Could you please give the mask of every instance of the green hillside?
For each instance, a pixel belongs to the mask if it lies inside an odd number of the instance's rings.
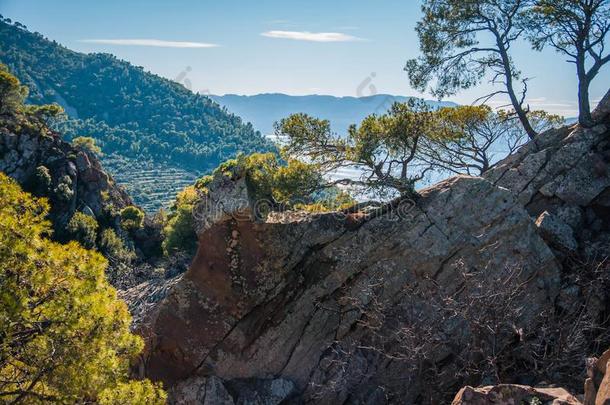
[[[155,178],[129,177],[129,161],[139,164],[144,161],[149,165],[175,169],[177,175],[185,171],[195,176],[210,170],[226,159],[234,157],[238,152],[268,151],[272,146],[254,128],[207,97],[195,94],[178,84],[150,73],[108,54],[85,54],[72,51],[36,33],[29,32],[22,24],[1,20],[0,25],[0,59],[31,90],[27,102],[35,104],[57,103],[63,106],[71,119],[55,124],[68,140],[83,134],[95,138],[106,156],[113,156],[107,160],[109,172],[122,171],[119,176],[133,193],[137,203],[146,201],[148,210],[160,207],[166,201],[153,199],[146,195],[152,186],[154,194],[159,196],[174,195],[180,182],[164,181],[155,186]],[[122,162],[118,167],[112,164],[118,161]],[[144,192],[140,182],[146,185]]]

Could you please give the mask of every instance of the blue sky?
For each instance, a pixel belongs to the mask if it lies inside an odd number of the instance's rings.
[[[98,1],[0,0],[0,13],[74,50],[85,52],[109,52],[153,72],[172,79],[179,77],[195,91],[222,94],[226,93],[249,94],[272,92],[295,94],[367,95],[373,93],[425,96],[410,88],[406,74],[402,69],[406,60],[418,54],[418,41],[413,29],[420,16],[419,0],[383,0],[293,1],[285,0],[253,1],[239,0],[207,1],[106,0]],[[536,53],[524,44],[515,47],[514,58],[525,75],[531,77],[529,99],[530,105],[568,116],[575,115],[576,81],[573,66],[552,51]],[[610,81],[610,67],[605,67],[590,88],[593,103],[604,95]],[[490,90],[489,85],[484,84],[450,98],[459,103],[469,103]]]

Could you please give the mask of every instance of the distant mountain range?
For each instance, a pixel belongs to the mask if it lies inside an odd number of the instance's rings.
[[[209,96],[215,101],[233,113],[239,115],[245,121],[252,123],[253,127],[267,135],[273,133],[273,123],[291,114],[302,112],[321,118],[329,120],[334,131],[340,134],[345,133],[349,125],[358,123],[366,116],[374,113],[381,114],[388,110],[394,102],[406,102],[410,97],[383,94],[379,94],[365,97],[339,97],[327,95],[314,95],[296,96],[274,93],[247,96],[231,94],[221,96],[215,95]],[[441,102],[430,100],[426,101],[432,106],[454,106],[457,104],[450,102]]]

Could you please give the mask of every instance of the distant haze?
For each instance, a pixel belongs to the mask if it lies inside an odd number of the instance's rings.
[[[331,123],[332,130],[343,136],[351,124],[357,124],[369,114],[382,114],[388,110],[394,102],[406,102],[410,97],[381,94],[364,97],[340,97],[325,95],[317,95],[295,96],[276,93],[247,96],[231,94],[221,96],[211,95],[210,97],[221,105],[226,107],[229,111],[241,117],[244,121],[251,122],[255,129],[267,135],[273,133],[273,123],[294,113],[305,113],[323,119],[328,119]],[[455,103],[448,102],[426,101],[432,106],[455,106]]]

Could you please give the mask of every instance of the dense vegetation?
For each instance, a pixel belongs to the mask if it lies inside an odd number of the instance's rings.
[[[193,214],[196,203],[217,184],[221,184],[228,179],[234,180],[244,178],[248,187],[250,197],[255,205],[255,215],[263,216],[270,210],[285,210],[290,209],[314,211],[325,211],[341,209],[354,204],[355,200],[345,193],[326,182],[318,165],[307,163],[294,159],[283,159],[274,153],[256,153],[249,155],[240,155],[219,165],[211,175],[203,176],[192,185],[184,188],[170,208],[168,216],[162,221],[165,222],[163,248],[165,255],[171,255],[177,252],[185,252],[192,253],[198,247]]]
[[[107,282],[104,273],[106,262],[101,255],[83,248],[74,242],[63,245],[47,240],[51,225],[46,219],[48,208],[47,200],[35,198],[21,190],[13,180],[0,172],[0,292],[0,400],[4,403],[91,403],[95,401],[101,404],[160,404],[165,402],[165,395],[159,388],[148,381],[128,381],[129,363],[142,349],[142,340],[129,332],[130,318],[125,304],[117,299],[116,292]]]
[[[13,25],[4,20],[0,24],[0,59],[30,89],[28,101],[34,104],[58,103],[63,106],[70,119],[56,123],[58,129],[69,139],[87,135],[94,138],[105,154],[115,153],[134,161],[150,160],[201,173],[209,170],[240,152],[249,153],[271,149],[269,143],[250,125],[206,97],[191,92],[181,85],[150,73],[108,54],[85,54],[74,52],[36,33],[29,32],[20,24]]]

